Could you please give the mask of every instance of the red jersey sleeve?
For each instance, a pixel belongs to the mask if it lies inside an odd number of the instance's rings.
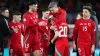
[[[74,41],[75,41],[77,36],[78,30],[78,21],[76,21],[73,32],[72,39]]]
[[[38,31],[42,33],[46,32],[45,31],[45,30],[40,27],[45,27],[43,26],[38,26]],[[41,19],[37,21],[39,22],[38,23],[44,20]]]
[[[96,40],[95,42],[96,38],[95,40],[96,30],[96,26],[94,22],[92,20],[92,26],[91,33],[92,31],[91,38],[92,45],[95,44]]]

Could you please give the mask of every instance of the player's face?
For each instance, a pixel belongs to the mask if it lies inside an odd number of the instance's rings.
[[[49,9],[51,10],[50,11],[54,13],[56,13],[56,8],[54,7]]]
[[[33,4],[32,6],[31,4],[31,7],[33,11],[37,11],[38,7],[38,5],[37,4]]]
[[[76,18],[78,21],[78,19],[82,18],[80,14],[78,14]]]
[[[5,10],[3,13],[4,16],[9,17],[9,10]]]
[[[53,25],[54,25],[54,21],[52,19],[50,23]]]
[[[43,16],[46,18],[48,18],[49,14],[49,11],[45,11],[44,13],[43,11]]]
[[[20,22],[21,20],[21,15],[16,15],[15,18],[16,16],[15,20],[16,18],[16,22]]]
[[[85,9],[83,9],[83,17],[85,18],[90,16],[90,14],[89,10]]]

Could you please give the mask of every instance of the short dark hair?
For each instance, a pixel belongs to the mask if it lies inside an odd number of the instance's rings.
[[[83,5],[86,6],[90,6],[92,10],[92,6],[91,3],[87,3]]]
[[[12,14],[14,15],[21,15],[23,14],[17,11]]]
[[[34,0],[30,1],[29,2],[28,4],[29,6],[34,4],[38,4],[38,2],[36,1],[32,1]]]
[[[49,11],[49,9],[47,8],[43,8],[42,11],[43,12]]]
[[[86,9],[91,13],[92,10],[90,6],[83,6],[83,9]]]
[[[9,10],[9,9],[5,7],[1,7],[3,8],[0,8],[0,13],[4,12],[5,10]]]

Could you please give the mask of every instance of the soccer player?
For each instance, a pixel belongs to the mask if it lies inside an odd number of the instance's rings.
[[[77,53],[77,56],[79,56],[77,45],[77,41],[78,35],[75,41],[76,47],[76,49],[72,49],[74,50],[72,51]],[[82,13],[78,13],[76,19],[77,20],[81,19],[83,16],[83,14]]]
[[[43,21],[48,24],[44,26],[39,26],[39,35],[40,33],[39,37],[40,35],[39,40],[40,44],[42,53],[42,56],[48,56],[48,48],[50,37],[50,24],[48,22],[49,16],[48,18],[49,12],[50,11],[44,10],[42,13],[43,17],[42,15],[42,19],[39,20],[39,22]]]
[[[48,7],[50,11],[50,16],[52,16],[52,19],[55,19],[55,22],[62,22],[66,22],[66,16],[67,14],[65,10],[59,7],[58,7],[56,2],[51,2]],[[50,38],[51,40],[54,36],[54,27],[51,27],[51,34]],[[57,23],[57,24],[58,24],[59,23]],[[52,52],[53,52],[53,51],[52,50]],[[51,53],[51,52],[50,51],[50,53]]]
[[[95,50],[95,31],[96,31],[95,27],[96,27],[94,22],[90,19],[90,15],[91,9],[88,7],[83,7],[83,18],[80,19],[76,21],[74,29],[72,38],[73,40],[73,49],[76,50],[75,40],[76,40],[77,35],[78,33],[77,44],[78,48],[79,56],[92,56],[92,54]]]
[[[13,33],[9,38],[10,38],[10,50],[11,48],[10,53],[11,51],[10,55],[12,56],[16,56],[16,55],[20,56],[24,56],[24,55],[21,43],[21,34],[24,34],[24,28],[21,22],[20,23],[21,19],[21,13],[19,12],[14,12],[13,15],[13,19],[10,23],[9,21],[9,27],[12,28],[18,28],[18,31]]]
[[[51,12],[50,13],[51,16],[52,14],[53,18],[51,19],[55,19],[55,22],[66,22],[66,11],[63,9],[59,7],[58,7],[56,2],[51,2],[48,7]]]
[[[38,18],[37,9],[38,5],[36,1],[30,1],[28,5],[29,5],[29,9],[23,16],[23,22],[25,27],[25,31],[24,38],[25,38],[24,42],[25,52],[25,56],[30,56],[30,52],[33,52],[31,53],[35,55],[33,56],[40,56],[41,55],[40,52],[40,48],[38,40],[38,35],[37,37],[38,33],[38,28],[36,27],[46,25],[44,22],[39,22],[38,24]]]
[[[68,38],[69,28],[67,23],[65,22],[55,22],[55,19],[53,19],[52,21],[51,19],[51,24],[55,25],[55,29],[54,30],[55,34],[53,39],[51,41],[53,44],[55,41],[55,52],[54,56],[69,56],[69,51]],[[60,24],[55,24],[58,23]]]

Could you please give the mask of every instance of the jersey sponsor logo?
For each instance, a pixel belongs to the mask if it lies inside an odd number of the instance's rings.
[[[83,25],[81,22],[80,25]]]

